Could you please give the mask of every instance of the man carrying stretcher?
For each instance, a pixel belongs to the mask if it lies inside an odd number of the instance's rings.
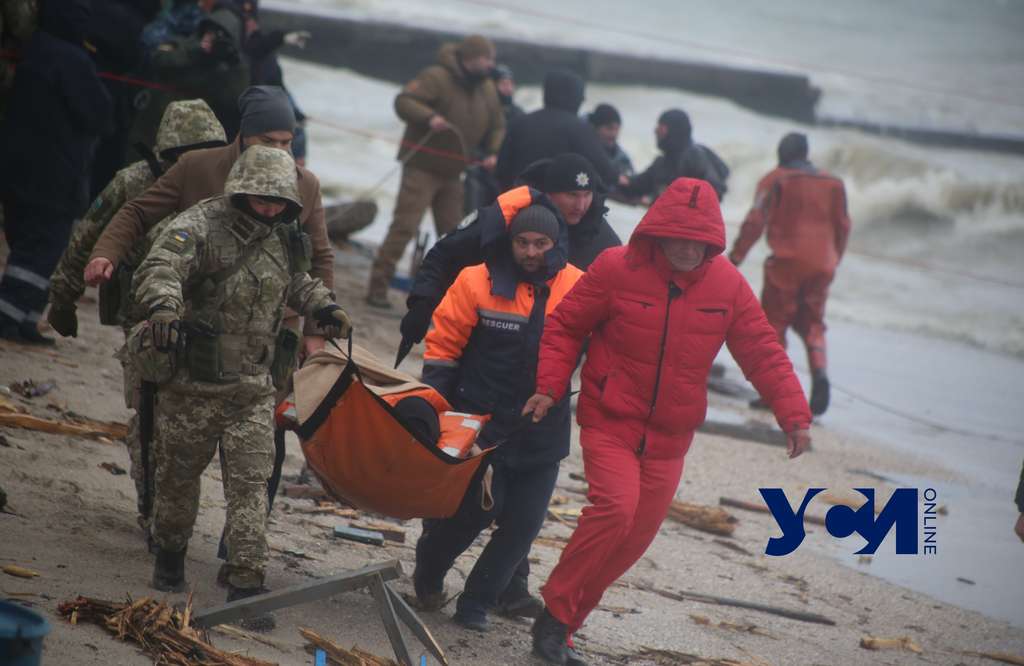
[[[523,405],[533,392],[539,343],[545,320],[583,273],[567,263],[567,225],[545,195],[523,186],[503,194],[495,204],[480,213],[500,217],[506,232],[490,241],[502,248],[486,263],[463,270],[434,313],[433,327],[426,339],[423,381],[436,389],[459,412],[491,415],[477,442],[484,447],[499,445],[487,458],[493,471],[492,502],[482,500],[482,485],[474,483],[451,519],[427,519],[418,545],[413,587],[424,608],[438,608],[444,597],[444,577],[456,559],[492,521],[498,525],[469,576],[457,605],[455,622],[481,632],[488,628],[487,611],[499,605],[512,606],[533,600],[528,591],[525,564],[532,543],[542,527],[562,458],[569,453],[570,417],[568,394],[537,424],[520,419]]]

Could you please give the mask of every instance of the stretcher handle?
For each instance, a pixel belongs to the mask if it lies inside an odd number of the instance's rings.
[[[363,380],[360,369],[353,359],[353,346],[354,330],[349,333],[347,340],[347,359],[346,368],[352,366],[354,373],[361,383],[365,383]],[[334,338],[328,338],[327,341],[335,347],[340,352],[345,353],[345,351],[339,346]]]

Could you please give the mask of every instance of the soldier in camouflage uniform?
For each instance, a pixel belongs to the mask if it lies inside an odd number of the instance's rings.
[[[309,277],[308,245],[294,220],[301,209],[294,160],[286,151],[251,145],[232,167],[222,196],[206,199],[169,221],[135,275],[135,302],[150,314],[145,325],[152,350],[166,350],[174,369],[170,379],[160,385],[156,410],[156,491],[153,518],[153,539],[158,549],[152,583],[156,589],[181,591],[185,586],[184,556],[199,506],[200,478],[220,442],[225,459],[222,472],[227,511],[227,577],[229,602],[262,592],[268,549],[265,532],[267,513],[266,481],[272,470],[274,386],[270,375],[285,376],[273,361],[283,335],[281,326],[285,305],[317,321],[329,337],[347,336],[351,328],[347,317],[320,280]],[[269,614],[247,624],[256,630],[274,626]]]
[[[151,159],[137,162],[121,170],[93,203],[85,217],[79,222],[51,280],[49,297],[50,305],[47,317],[54,330],[63,336],[77,337],[78,324],[75,304],[84,292],[83,270],[97,240],[113,216],[123,204],[143,192],[184,153],[195,149],[226,145],[225,133],[209,106],[202,99],[172,102],[164,113]],[[132,269],[140,264],[150,244],[141,241],[120,266],[118,275],[108,284],[118,286],[121,290],[100,287],[100,310],[108,315],[101,318],[105,324],[120,323],[126,334],[138,322],[138,314],[129,313],[127,294]],[[131,460],[131,476],[136,486],[140,526],[148,530],[148,498],[152,491],[151,485],[147,490],[143,469],[138,414],[130,418],[126,440]],[[130,364],[122,363],[124,370],[124,384],[126,407],[138,410],[140,381]],[[152,459],[149,455],[150,480],[152,476]]]

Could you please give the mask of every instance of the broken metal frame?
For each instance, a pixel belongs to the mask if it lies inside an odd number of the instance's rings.
[[[201,627],[209,627],[255,617],[264,613],[328,598],[341,593],[368,587],[376,602],[390,642],[398,662],[404,666],[415,666],[401,632],[400,619],[434,657],[447,666],[448,662],[444,652],[420,618],[398,593],[387,584],[401,576],[403,570],[397,559],[321,579],[239,600],[198,612],[193,616],[193,625]]]

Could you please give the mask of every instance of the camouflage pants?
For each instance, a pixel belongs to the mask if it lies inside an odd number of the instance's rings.
[[[273,395],[266,390],[253,399],[243,400],[237,395],[226,394],[222,397],[201,396],[163,390],[157,396],[155,426],[156,479],[153,518],[153,539],[164,550],[179,551],[187,546],[199,508],[201,475],[214,456],[219,442],[225,455],[222,475],[226,504],[226,540],[228,551],[228,582],[241,589],[262,586],[268,552],[266,537],[267,503],[267,481],[273,467]]]

